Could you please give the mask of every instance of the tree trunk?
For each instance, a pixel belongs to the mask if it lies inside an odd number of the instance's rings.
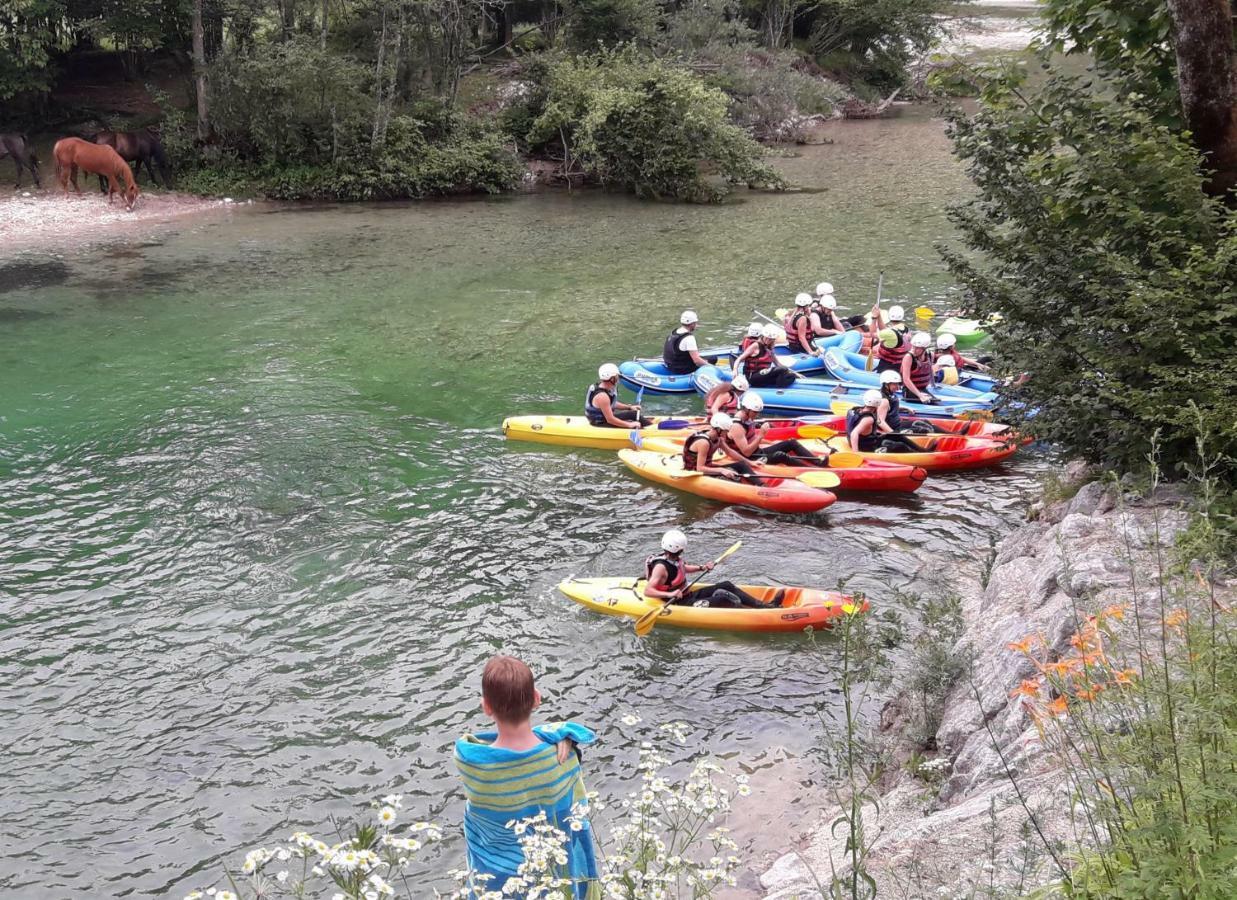
[[[206,71],[202,14],[203,0],[194,0],[192,11],[192,43],[197,111],[197,136],[199,141],[204,141],[208,138],[210,129],[209,122]]]
[[[1209,193],[1220,197],[1237,186],[1237,61],[1235,57],[1232,14],[1229,0],[1167,0],[1175,28],[1175,46],[1180,94],[1185,119],[1195,145],[1205,158],[1207,167],[1214,170],[1206,186]]]
[[[322,22],[321,22],[320,45],[322,51],[326,49],[328,33],[329,13],[328,0],[322,0],[321,9]]]

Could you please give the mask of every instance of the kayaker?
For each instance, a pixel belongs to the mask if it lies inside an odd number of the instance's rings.
[[[598,371],[599,380],[587,389],[584,410],[590,425],[630,429],[634,425],[645,427],[652,424],[652,420],[640,415],[640,406],[621,402],[617,398],[617,387],[619,376],[619,368],[610,362],[601,366]]]
[[[684,442],[682,452],[682,463],[685,470],[698,471],[705,475],[727,478],[736,481],[743,477],[752,477],[756,474],[750,464],[731,453],[726,454],[731,457],[732,462],[719,464],[713,462],[713,458],[719,450],[723,450],[723,440],[733,424],[732,417],[724,413],[715,413],[710,418],[708,427],[689,435]]]
[[[767,387],[784,388],[794,383],[795,377],[792,373],[778,362],[774,348],[776,342],[781,335],[781,329],[772,324],[766,324],[762,329],[760,340],[747,348],[734,361],[733,368],[741,370],[752,387]]]
[[[680,317],[680,325],[666,339],[663,349],[663,362],[670,373],[679,375],[691,373],[709,363],[700,355],[694,333],[699,321],[697,314],[692,310],[685,310]]]
[[[883,399],[882,390],[870,389],[863,394],[862,406],[850,408],[846,415],[846,425],[849,444],[852,450],[863,452],[914,452],[922,450],[904,435],[886,433],[882,428],[878,418],[878,411]]]
[[[661,541],[662,553],[650,556],[645,560],[644,573],[645,582],[644,595],[650,598],[660,599],[672,604],[698,607],[763,609],[779,606],[784,592],[779,591],[770,604],[766,604],[728,581],[687,588],[687,574],[712,571],[714,565],[711,561],[701,565],[688,564],[682,557],[688,543],[685,534],[681,530],[673,529],[665,533]]]
[[[878,409],[878,425],[881,433],[911,431],[917,433],[930,433],[941,431],[928,419],[918,419],[908,424],[900,409],[902,385],[902,376],[891,369],[880,373],[882,399]]]
[[[923,331],[914,333],[910,340],[910,351],[903,355],[900,365],[900,370],[903,388],[909,394],[908,398],[924,404],[934,404],[939,401],[931,394],[930,387],[934,382],[934,363],[933,356],[929,349],[932,343],[931,335]]]
[[[877,371],[883,371],[887,369],[901,370],[902,360],[909,350],[909,330],[905,323],[905,312],[903,307],[899,305],[891,306],[888,312],[888,327],[886,327],[879,305],[873,308],[871,316],[870,333],[872,341],[876,348],[877,363]]]
[[[738,414],[726,435],[724,448],[748,460],[805,467],[828,467],[827,456],[821,457],[816,455],[797,440],[789,439],[777,442],[768,446],[762,446],[771,425],[767,422],[757,424],[757,418],[764,408],[764,401],[759,395],[750,393],[742,397]]]
[[[739,351],[741,353],[754,343],[758,342],[763,329],[763,324],[760,322],[751,322],[748,327],[744,337],[739,344]]]
[[[818,296],[813,312],[816,317],[815,332],[818,337],[824,337],[843,333],[846,329],[845,325],[836,314],[837,302],[831,291]],[[823,287],[833,287],[825,282],[817,286],[818,290]]]
[[[721,382],[709,391],[705,398],[705,406],[708,415],[721,412],[733,415],[738,411],[741,399],[749,387],[748,380],[741,374],[736,374],[730,382]]]
[[[955,366],[961,368],[968,368],[986,372],[990,371],[990,367],[986,365],[980,359],[973,359],[965,356],[957,349],[957,339],[955,335],[948,333],[941,333],[936,336],[936,348],[938,358],[951,355],[955,360]]]
[[[784,322],[788,349],[793,353],[803,353],[818,355],[822,352],[815,344],[815,326],[811,309],[813,302],[812,295],[802,291],[794,299],[795,308],[788,313]]]

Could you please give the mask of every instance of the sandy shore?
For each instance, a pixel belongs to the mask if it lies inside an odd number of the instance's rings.
[[[109,205],[106,196],[96,191],[65,195],[57,189],[21,190],[0,194],[0,252],[52,248],[145,235],[157,232],[160,226],[192,216],[219,212],[234,208],[240,204],[226,201],[207,199],[177,192],[141,194],[133,212],[126,211],[118,199]]]

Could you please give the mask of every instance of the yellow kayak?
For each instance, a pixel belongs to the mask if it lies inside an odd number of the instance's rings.
[[[502,426],[504,434],[508,439],[534,442],[562,446],[616,450],[632,447],[631,430],[590,424],[585,416],[537,415],[506,417]],[[659,429],[656,423],[667,419],[654,419],[655,425],[639,430],[641,437],[654,437],[674,432]],[[701,416],[674,420],[684,423],[681,428],[699,427],[705,421]]]
[[[637,619],[652,609],[664,608],[665,612],[657,618],[657,624],[682,628],[757,633],[802,631],[809,626],[815,629],[829,628],[837,618],[850,612],[867,612],[868,604],[837,592],[800,587],[738,585],[741,589],[766,602],[770,602],[780,589],[784,594],[779,607],[768,609],[707,608],[678,605],[663,606],[659,601],[645,599],[642,592],[644,581],[629,577],[570,578],[557,585],[560,592],[580,604],[600,613]]]

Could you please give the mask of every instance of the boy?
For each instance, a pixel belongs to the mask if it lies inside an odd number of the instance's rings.
[[[517,878],[524,856],[517,833],[508,825],[544,813],[548,823],[561,831],[569,839],[564,847],[567,857],[566,871],[555,874],[573,879],[573,896],[579,900],[596,900],[601,897],[598,875],[577,746],[595,742],[594,732],[576,723],[531,726],[531,714],[541,701],[529,666],[514,657],[498,655],[491,658],[482,673],[482,711],[494,721],[497,731],[464,736],[456,742],[455,756],[466,796],[464,827],[471,876],[491,876],[473,887],[479,891],[501,891],[508,879]]]

